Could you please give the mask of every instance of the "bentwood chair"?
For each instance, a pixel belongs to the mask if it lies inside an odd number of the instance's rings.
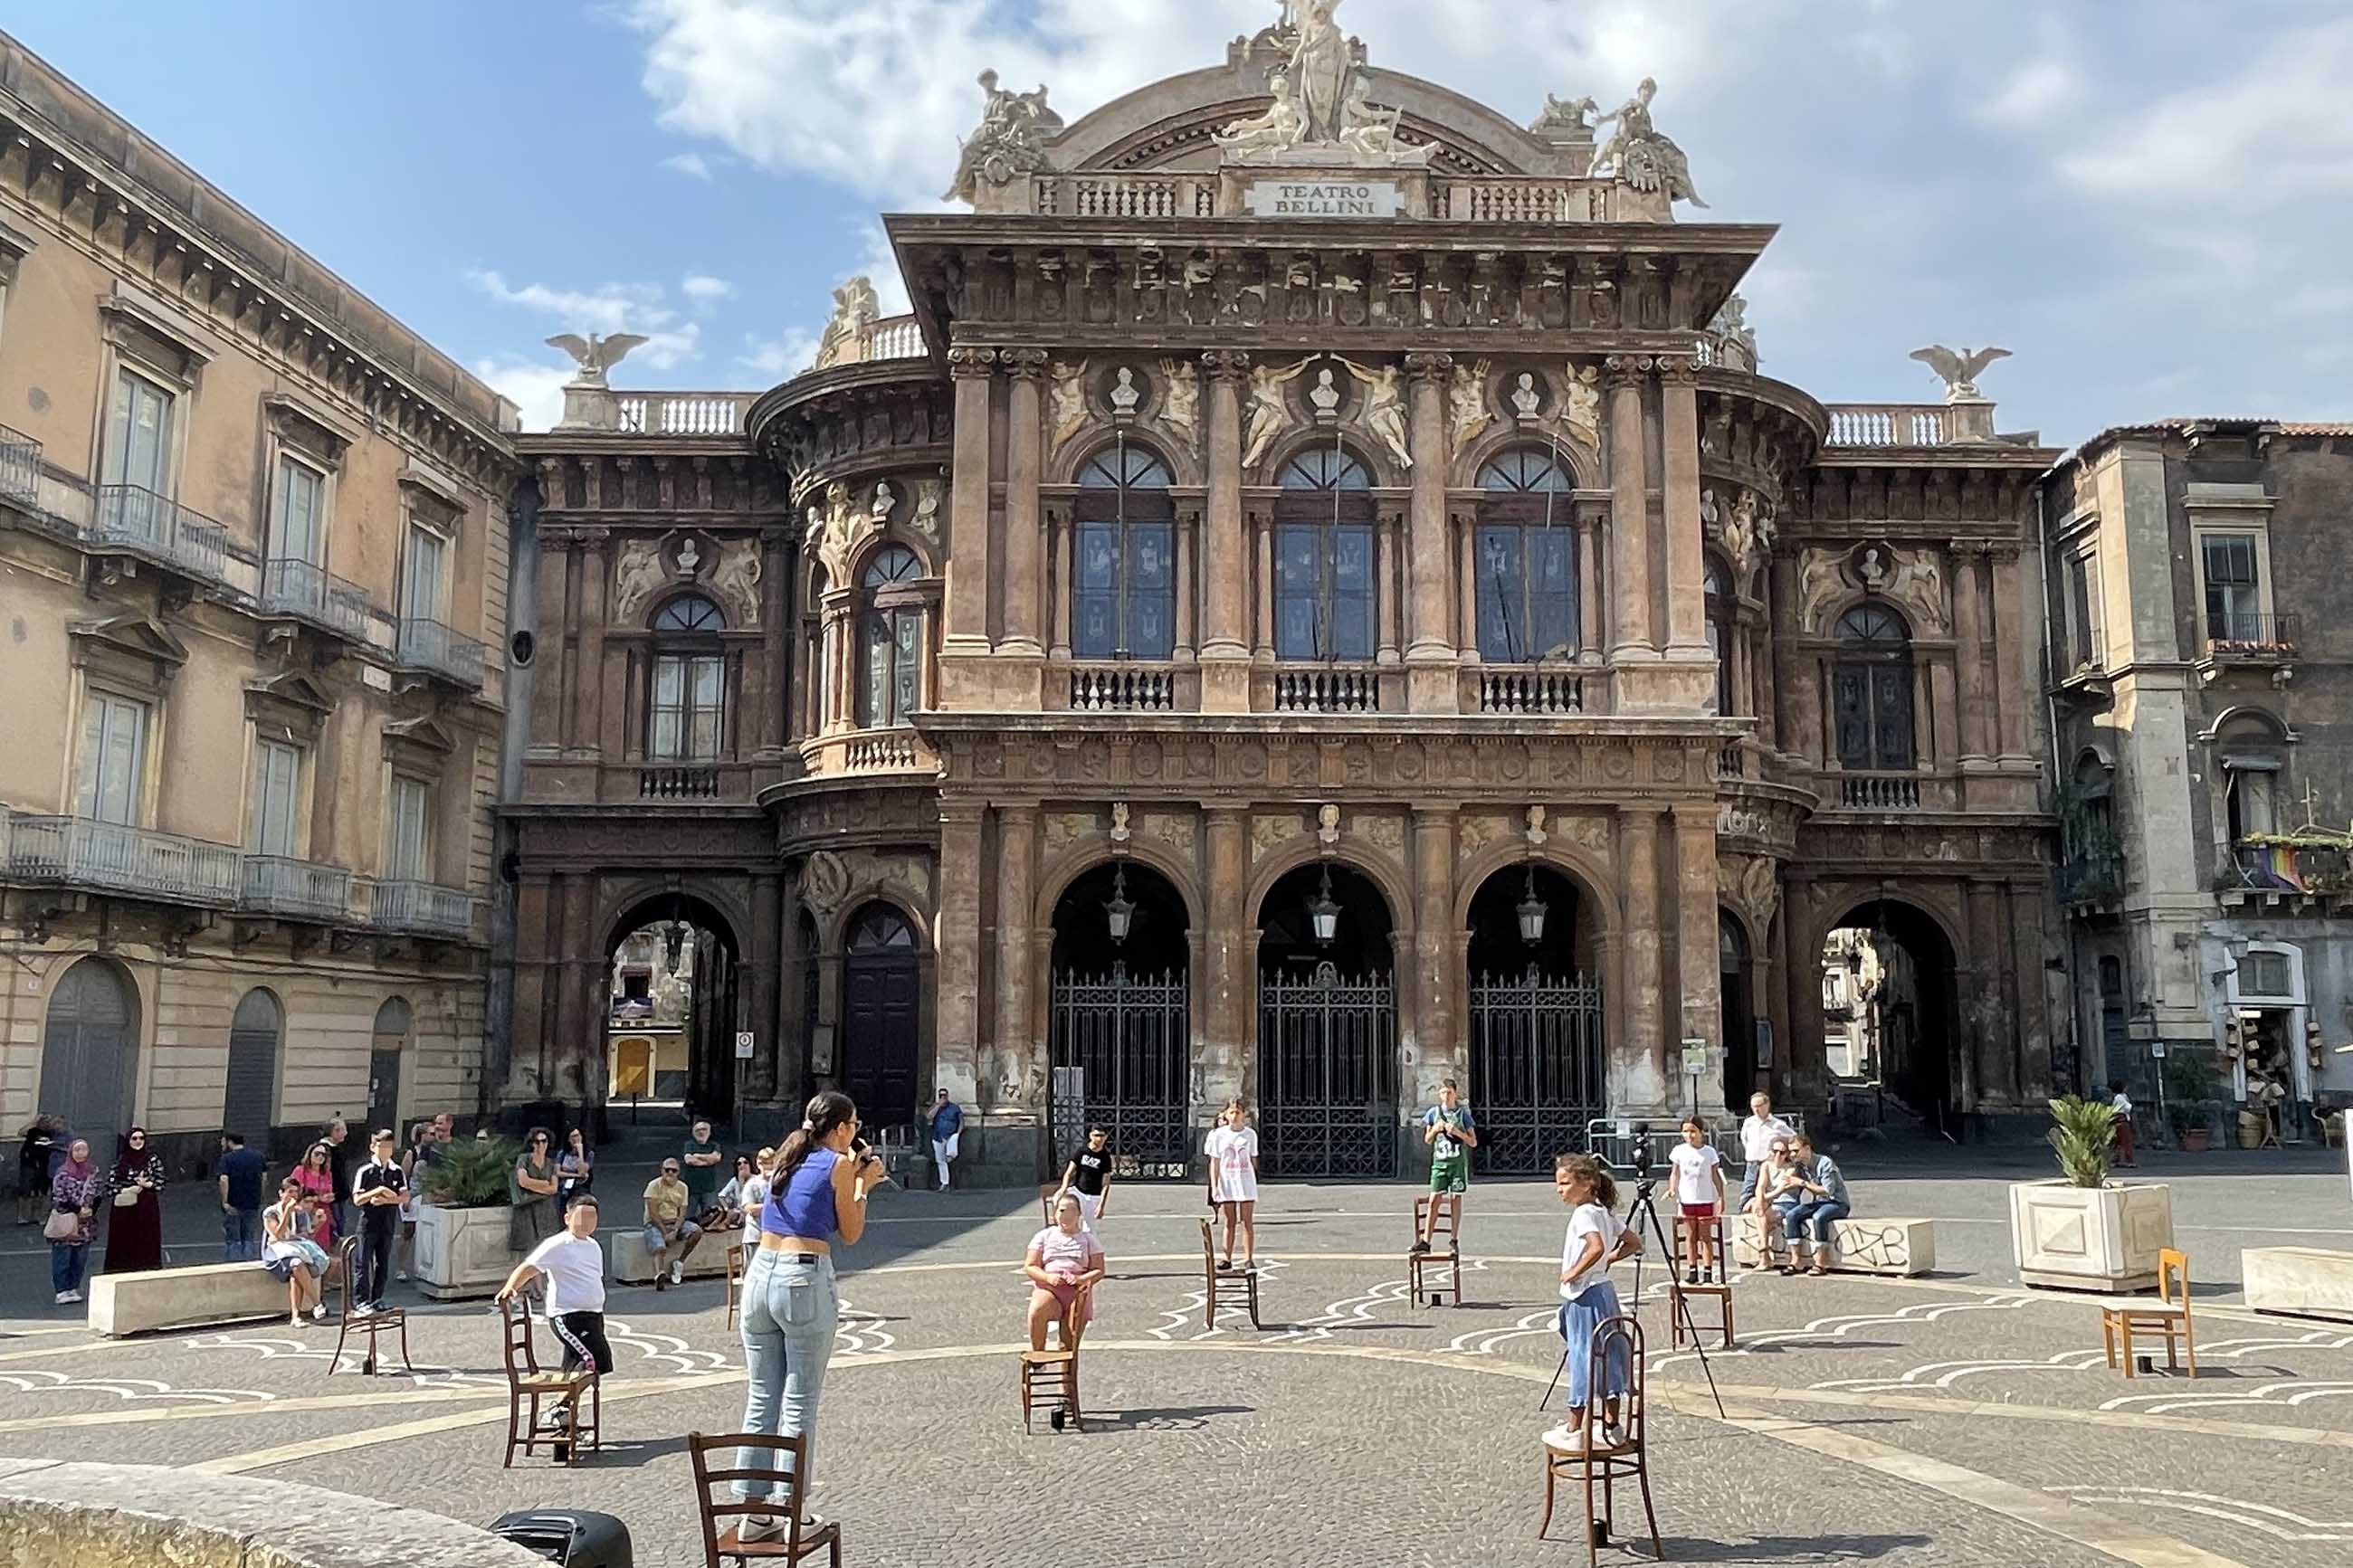
[[[1589,1568],[1598,1564],[1598,1551],[1614,1531],[1614,1489],[1617,1480],[1630,1479],[1638,1484],[1656,1559],[1664,1559],[1648,1481],[1644,1354],[1642,1331],[1634,1317],[1620,1315],[1601,1321],[1591,1341],[1588,1387],[1592,1398],[1587,1412],[1589,1443],[1570,1448],[1544,1444],[1545,1501],[1537,1536],[1544,1540],[1553,1516],[1556,1485],[1563,1476],[1581,1479]],[[1623,1384],[1616,1442],[1602,1442],[1599,1432],[1606,1380],[1613,1363]],[[1595,1479],[1602,1482],[1602,1510],[1593,1511]]]

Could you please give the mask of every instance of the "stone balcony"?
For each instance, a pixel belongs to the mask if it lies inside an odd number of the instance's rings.
[[[166,568],[203,585],[230,587],[231,536],[225,525],[156,492],[126,483],[99,486],[91,516],[83,531],[84,542],[95,553],[127,554]]]
[[[1911,447],[1991,442],[1996,437],[1992,425],[1994,403],[1980,400],[1947,404],[1837,404],[1826,405],[1831,426],[1824,445],[1832,447]]]
[[[469,691],[480,691],[485,684],[485,645],[464,636],[437,619],[412,616],[400,619],[396,651],[396,661],[401,669],[421,673]]]
[[[0,873],[9,883],[114,894],[154,901],[227,910],[238,906],[244,888],[243,856],[237,847],[82,816],[17,814],[9,818]]]
[[[417,880],[388,879],[375,882],[370,896],[371,924],[394,933],[465,941],[472,938],[476,900],[465,890]]]
[[[843,731],[799,743],[803,778],[884,775],[935,777],[940,766],[938,752],[911,728]]]
[[[295,619],[358,645],[372,645],[383,640],[380,624],[386,616],[364,589],[305,560],[272,559],[260,564],[259,603],[263,615]]]
[[[242,890],[237,908],[243,912],[338,923],[351,919],[352,874],[343,868],[289,857],[249,855],[243,857]]]

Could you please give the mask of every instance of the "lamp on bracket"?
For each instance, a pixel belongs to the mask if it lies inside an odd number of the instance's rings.
[[[1549,906],[1537,893],[1533,881],[1534,863],[1532,859],[1526,864],[1524,897],[1515,907],[1519,933],[1525,944],[1534,947],[1543,940]]]
[[[1336,937],[1340,908],[1333,897],[1328,859],[1322,863],[1319,894],[1306,904],[1314,939],[1319,946],[1329,946]]]
[[[1124,944],[1130,932],[1136,906],[1126,895],[1124,880],[1124,860],[1115,866],[1114,884],[1111,899],[1103,905],[1108,937],[1115,944]]]

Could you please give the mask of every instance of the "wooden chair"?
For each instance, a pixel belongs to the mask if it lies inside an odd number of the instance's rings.
[[[733,1331],[736,1324],[742,1282],[745,1270],[744,1248],[739,1233],[727,1246],[725,1265],[726,1303],[725,1325],[728,1330]]]
[[[1598,1563],[1598,1550],[1614,1528],[1614,1483],[1629,1477],[1638,1483],[1656,1558],[1664,1560],[1647,1477],[1645,1380],[1642,1329],[1634,1318],[1620,1315],[1602,1321],[1591,1342],[1588,1387],[1592,1399],[1586,1416],[1589,1426],[1599,1423],[1607,1371],[1613,1360],[1624,1372],[1625,1391],[1620,1399],[1621,1441],[1612,1444],[1593,1443],[1573,1450],[1544,1446],[1545,1501],[1537,1536],[1544,1540],[1552,1519],[1556,1482],[1565,1476],[1577,1476],[1582,1481],[1589,1568]],[[1602,1511],[1597,1516],[1592,1506],[1596,1477],[1602,1481]]]
[[[1427,1234],[1430,1243],[1429,1251],[1409,1250],[1406,1259],[1409,1277],[1409,1293],[1419,1307],[1425,1296],[1429,1276],[1440,1275],[1440,1289],[1451,1287],[1453,1306],[1461,1305],[1461,1272],[1460,1250],[1461,1219],[1461,1194],[1430,1194],[1415,1200],[1414,1236],[1418,1242]],[[1428,1306],[1440,1305],[1440,1289],[1428,1289]]]
[[[361,1237],[354,1233],[337,1245],[334,1260],[341,1265],[340,1289],[343,1296],[336,1348],[326,1372],[331,1377],[339,1367],[346,1339],[355,1335],[364,1336],[365,1342],[361,1371],[365,1375],[374,1375],[377,1362],[377,1340],[380,1335],[396,1334],[398,1349],[404,1370],[415,1375],[406,1339],[406,1308],[389,1308],[375,1312],[353,1315],[353,1284]],[[322,1294],[328,1287],[322,1282]]]
[[[595,1363],[586,1363],[570,1372],[543,1369],[537,1362],[529,1307],[519,1299],[500,1304],[503,1332],[502,1355],[510,1395],[510,1415],[502,1468],[512,1468],[514,1452],[520,1447],[527,1457],[539,1446],[548,1446],[565,1465],[575,1468],[582,1447],[601,1448],[601,1384]],[[565,1412],[565,1419],[544,1431],[541,1430],[543,1401]]]
[[[1019,1360],[1019,1395],[1025,1435],[1033,1430],[1033,1408],[1041,1403],[1050,1405],[1050,1426],[1060,1432],[1066,1425],[1083,1432],[1079,1378],[1080,1327],[1084,1308],[1084,1297],[1076,1298],[1057,1324],[1059,1338],[1055,1347],[1044,1350],[1023,1349]]]
[[[1669,1260],[1671,1348],[1682,1345],[1688,1316],[1693,1342],[1697,1344],[1700,1318],[1688,1305],[1693,1298],[1715,1300],[1723,1348],[1732,1348],[1736,1342],[1728,1251],[1722,1215],[1697,1216],[1678,1214],[1674,1218],[1675,1253]],[[1700,1237],[1701,1268],[1697,1283],[1685,1279],[1688,1237],[1696,1232]]]
[[[800,1468],[807,1450],[805,1437],[759,1434],[691,1435],[687,1438],[694,1475],[706,1568],[720,1568],[723,1559],[744,1566],[754,1561],[778,1561],[792,1564],[822,1550],[828,1553],[829,1568],[840,1568],[841,1530],[838,1521],[806,1529],[807,1492]],[[786,1536],[746,1543],[740,1539],[741,1521],[751,1515],[783,1516],[790,1522]],[[789,1472],[779,1465],[744,1467],[727,1451],[746,1447],[765,1449],[791,1458]],[[744,1499],[728,1490],[714,1498],[714,1487],[729,1487],[737,1480],[765,1480],[775,1489],[759,1501]],[[713,1453],[722,1456],[714,1468]]]
[[[2103,1307],[2100,1322],[2108,1367],[2116,1368],[2120,1363],[2127,1380],[2136,1375],[2135,1337],[2143,1333],[2164,1342],[2168,1370],[2179,1371],[2185,1353],[2190,1378],[2197,1376],[2187,1257],[2179,1251],[2167,1247],[2159,1252],[2158,1277],[2159,1302],[2156,1307],[2140,1304]]]
[[[1215,1329],[1218,1313],[1228,1307],[1245,1308],[1253,1329],[1261,1328],[1259,1310],[1259,1280],[1254,1268],[1222,1272],[1217,1268],[1212,1220],[1205,1218],[1200,1221],[1205,1270],[1205,1327]]]

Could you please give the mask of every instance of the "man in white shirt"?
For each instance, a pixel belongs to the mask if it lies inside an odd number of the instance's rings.
[[[601,1374],[610,1374],[615,1362],[603,1328],[606,1300],[604,1253],[594,1239],[599,1217],[595,1194],[583,1192],[565,1212],[563,1231],[540,1242],[514,1269],[495,1299],[502,1304],[517,1296],[540,1276],[549,1280],[546,1306],[549,1325],[565,1347],[564,1371],[569,1372],[587,1362]]]
[[[1796,1130],[1783,1120],[1774,1115],[1770,1096],[1760,1089],[1750,1097],[1751,1114],[1743,1121],[1740,1132],[1744,1159],[1741,1204],[1744,1212],[1754,1202],[1759,1175],[1776,1141],[1785,1142],[1796,1136]]]

